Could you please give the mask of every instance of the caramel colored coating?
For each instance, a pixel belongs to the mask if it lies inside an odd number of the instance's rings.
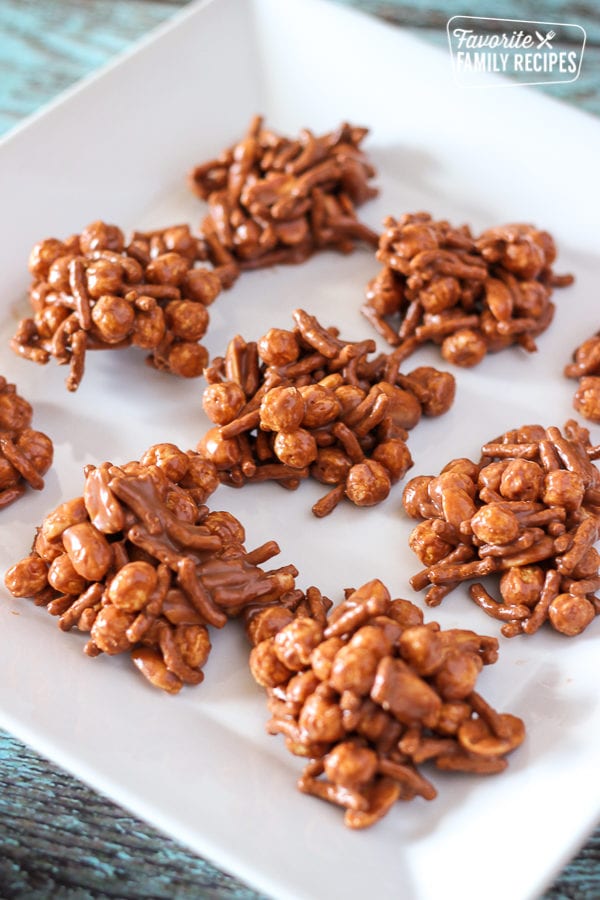
[[[494,757],[509,752],[521,744],[525,736],[524,726],[522,720],[514,716],[506,714],[501,717],[502,733],[494,733],[487,721],[482,717],[475,719],[471,719],[461,724],[458,733],[460,744],[466,750],[483,757]]]
[[[341,412],[341,405],[339,400],[331,390],[320,384],[309,384],[299,389],[304,403],[304,411],[301,424],[306,428],[311,429],[324,427],[337,419]]]
[[[274,638],[274,651],[277,657],[289,670],[300,671],[309,663],[312,651],[316,648],[322,639],[323,635],[321,626],[314,620],[310,618],[298,618],[284,627]]]
[[[491,228],[475,238],[468,226],[454,227],[447,221],[434,221],[429,213],[404,214],[400,219],[386,218],[376,257],[383,265],[382,271],[367,285],[363,314],[386,341],[396,348],[402,360],[427,341],[439,345],[444,359],[457,366],[472,367],[479,364],[489,352],[497,352],[515,343],[530,352],[536,349],[535,338],[549,326],[553,318],[554,306],[550,299],[554,287],[569,285],[574,279],[570,276],[556,276],[551,268],[557,253],[551,235],[526,223]]]
[[[544,473],[541,467],[535,462],[521,458],[511,460],[504,470],[500,481],[499,490],[500,494],[508,500],[537,500],[541,492],[544,478]]]
[[[391,480],[386,468],[375,460],[371,459],[353,466],[347,475],[345,492],[347,497],[357,506],[372,506],[381,502],[388,496],[391,486]]]
[[[278,432],[291,432],[298,429],[303,419],[305,410],[304,401],[299,390],[292,386],[278,386],[267,392],[263,398],[260,407],[260,427],[264,430]]]
[[[88,521],[68,527],[61,535],[63,544],[75,571],[87,581],[100,581],[106,573],[112,561],[112,551],[108,542],[102,533]]]
[[[538,566],[521,566],[508,568],[501,577],[499,587],[503,602],[508,606],[516,604],[524,604],[529,607],[534,607],[539,600],[544,582],[544,570]]]
[[[506,544],[515,540],[519,535],[520,531],[519,522],[514,513],[500,504],[489,503],[479,509],[471,519],[470,523],[473,533],[482,543],[495,544]]]
[[[275,687],[287,681],[289,677],[289,670],[276,654],[274,646],[270,639],[265,639],[255,646],[251,653],[249,663],[251,672],[257,683],[264,687],[269,688]]]
[[[431,761],[439,768],[478,773],[497,772],[506,767],[505,755],[517,748],[525,737],[523,722],[515,716],[497,713],[474,689],[481,668],[496,661],[498,641],[455,628],[443,632],[435,622],[423,624],[421,611],[407,600],[393,599],[381,581],[373,580],[355,591],[348,590],[338,607],[323,618],[324,597],[313,608],[313,616],[307,616],[306,599],[300,599],[279,628],[256,634],[251,616],[246,629],[254,644],[249,662],[256,682],[266,689],[271,717],[266,729],[270,734],[283,734],[289,751],[307,761],[298,783],[299,790],[345,808],[345,824],[351,828],[366,828],[382,818],[397,800],[434,799],[437,791],[417,768],[422,762]]]
[[[10,568],[4,577],[7,588],[15,597],[31,597],[57,618],[60,629],[67,631],[74,627],[90,635],[84,651],[90,656],[128,652],[137,668],[153,685],[174,694],[185,684],[200,684],[211,646],[208,626],[221,627],[246,608],[276,615],[269,628],[262,626],[262,634],[271,635],[291,619],[283,603],[286,598],[297,599],[294,587],[295,567],[287,566],[267,571],[259,566],[280,552],[274,540],[248,552],[243,525],[227,511],[209,511],[204,502],[219,484],[215,466],[192,451],[185,452],[169,442],[151,446],[140,459],[118,467],[108,462],[86,468],[83,496],[63,503],[47,516],[36,534],[33,553]],[[312,618],[308,620],[309,629],[316,626]]]
[[[396,483],[404,477],[413,464],[409,449],[404,441],[398,438],[392,438],[378,444],[373,451],[371,460],[381,465],[386,472],[392,484]]]
[[[576,411],[585,418],[595,423],[600,423],[600,378],[596,376],[585,376],[580,379],[579,384],[574,396],[573,405]]]
[[[158,579],[156,568],[146,561],[135,561],[124,565],[116,574],[109,584],[107,596],[112,605],[127,612],[139,612],[147,605],[153,592],[156,588]]]
[[[571,512],[579,509],[584,500],[585,486],[584,480],[577,472],[573,472],[563,469],[556,469],[546,473],[544,479],[542,501],[549,506],[563,507]]]
[[[317,251],[328,247],[348,254],[360,240],[376,247],[379,236],[358,220],[354,208],[378,194],[369,182],[376,173],[360,146],[369,130],[343,123],[335,131],[319,136],[303,128],[296,139],[280,136],[265,127],[261,117],[255,116],[251,121],[246,135],[235,145],[223,151],[218,157],[195,166],[188,178],[192,192],[208,203],[209,211],[201,226],[210,260],[216,265],[227,266],[230,283],[244,270],[280,264],[301,263]],[[293,360],[293,347],[282,345],[281,355],[273,355],[268,365],[283,365]],[[268,334],[274,339],[277,331],[273,328]]]
[[[215,466],[217,470],[227,470],[237,465],[241,457],[241,451],[237,439],[227,439],[222,436],[219,428],[216,427],[206,432],[198,444],[197,449],[200,454],[207,460]]]
[[[479,464],[468,460],[452,460],[438,476],[419,476],[406,483],[403,498],[405,512],[412,518],[423,520],[410,532],[409,545],[425,567],[410,580],[415,590],[428,589],[424,602],[435,606],[460,583],[489,575],[499,576],[500,602],[479,582],[470,586],[469,596],[485,613],[503,623],[501,631],[505,637],[534,633],[546,622],[562,634],[573,636],[587,628],[600,610],[600,603],[595,593],[600,587],[600,555],[593,546],[600,534],[600,474],[593,462],[598,455],[587,430],[570,419],[561,431],[557,428],[528,425],[512,430],[483,445]],[[461,689],[439,685],[441,692],[451,690],[445,699],[462,699]]]
[[[423,409],[422,404],[418,398],[410,389],[406,390],[390,383],[383,381],[378,384],[379,390],[386,394],[390,401],[388,405],[388,413],[392,420],[394,425],[401,429],[410,430],[417,425],[420,420],[423,413]]]
[[[47,573],[47,580],[51,587],[55,590],[60,593],[72,595],[79,595],[84,591],[87,585],[86,579],[80,574],[76,570],[71,559],[67,553],[62,553],[53,560]]]
[[[458,328],[455,332],[447,336],[441,344],[441,354],[446,361],[454,365],[464,368],[470,368],[479,364],[487,353],[488,348],[482,333],[470,328]]]
[[[553,627],[559,632],[568,636],[574,636],[580,634],[590,623],[597,613],[594,605],[587,597],[578,596],[568,593],[561,593],[550,604],[548,608],[548,617]]]
[[[432,417],[438,416],[448,411],[454,401],[455,393],[455,379],[450,373],[441,371],[429,366],[422,366],[413,370],[401,380],[402,386],[413,391],[421,403],[423,414]]]
[[[5,584],[10,593],[16,597],[26,597],[33,596],[41,592],[47,586],[49,567],[46,561],[38,555],[32,555],[23,559],[9,569],[5,576]]]
[[[573,398],[573,406],[578,413],[585,418],[595,423],[600,422],[600,332],[585,340],[575,349],[572,355],[572,363],[565,366],[564,375],[578,380],[578,386]]]
[[[91,319],[101,338],[106,344],[117,344],[127,339],[134,329],[136,315],[134,306],[122,297],[109,294],[100,296],[91,311]]]
[[[312,316],[300,308],[293,313],[294,330],[270,329],[257,343],[247,342],[239,335],[232,338],[223,357],[216,357],[205,373],[209,383],[203,395],[203,408],[215,424],[198,442],[198,452],[216,465],[222,482],[238,488],[246,483],[273,480],[292,490],[309,475],[330,488],[313,506],[316,517],[328,516],[344,497],[360,507],[375,506],[387,497],[393,484],[403,479],[413,463],[407,444],[407,429],[414,427],[423,415],[439,416],[448,410],[454,399],[455,377],[431,367],[420,367],[405,375],[398,371],[399,362],[390,353],[368,358],[375,348],[373,341],[346,342],[338,337],[337,329],[324,327]]]
[[[16,392],[16,387],[0,375],[0,510],[23,496],[28,486],[36,491],[44,488],[43,477],[53,462],[53,444],[48,436],[30,427],[33,414],[32,406]]]
[[[315,439],[310,432],[301,428],[291,431],[280,431],[276,434],[273,444],[273,450],[278,459],[284,464],[296,469],[302,469],[308,466],[316,460],[318,451]]]
[[[176,226],[148,233],[134,232],[128,243],[119,228],[97,220],[64,242],[51,237],[36,244],[30,255],[29,266],[32,277],[30,299],[33,315],[21,321],[11,343],[12,350],[21,356],[45,365],[53,357],[60,364],[69,364],[68,390],[77,390],[84,373],[86,351],[101,349],[119,349],[133,345],[148,351],[147,364],[182,377],[199,377],[208,362],[207,351],[199,342],[206,333],[209,322],[207,307],[228,282],[228,274],[217,264],[213,270],[200,263],[206,260],[207,252],[204,240],[193,235],[188,226]]]
[[[0,428],[2,431],[15,432],[20,432],[27,428],[31,423],[33,412],[31,405],[22,397],[16,393],[15,385],[9,384],[3,376],[0,376]]]
[[[126,633],[134,620],[133,614],[111,605],[101,608],[95,617],[90,632],[91,639],[97,649],[109,655],[116,655],[131,649],[131,643]]]
[[[210,419],[217,425],[223,425],[235,420],[245,403],[245,395],[241,387],[234,382],[222,382],[208,385],[203,394],[203,407]]]
[[[298,358],[300,354],[300,347],[296,337],[293,333],[284,329],[272,328],[258,341],[258,351],[261,358],[267,366],[283,366],[295,362]]]

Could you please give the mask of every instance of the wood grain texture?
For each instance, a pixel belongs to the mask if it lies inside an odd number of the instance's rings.
[[[230,900],[261,900],[259,895],[84,786],[8,735],[0,731],[0,900],[58,898],[68,900],[87,900],[93,898],[160,898]],[[0,134],[129,45],[187,3],[183,0],[0,0]],[[548,86],[543,89],[596,114],[600,114],[600,16],[597,2],[490,0],[482,2],[455,0],[413,0],[409,3],[396,0],[336,0],[411,28],[425,39],[446,46],[445,24],[451,15],[481,15],[574,22],[586,27],[588,38],[581,78],[571,85]],[[600,896],[600,827],[544,896],[544,900],[598,900]]]
[[[0,0],[0,134],[84,76],[98,68],[170,16],[178,8],[185,5],[185,0],[170,2],[163,0],[125,0],[121,3],[109,0]]]
[[[458,0],[414,0],[407,2],[400,0],[335,0],[340,3],[354,7],[407,27],[444,29],[449,18],[455,15],[538,21],[549,21],[578,24],[586,29],[588,40],[593,43],[600,43],[600,17],[596,0],[542,0]]]
[[[560,2],[532,2],[524,3],[517,0],[505,0],[501,2],[462,2],[458,0],[434,0],[428,3],[418,2],[406,3],[393,0],[335,0],[340,4],[379,16],[389,22],[407,27],[420,37],[441,47],[448,48],[446,24],[453,15],[539,20],[574,23],[582,26],[586,31],[587,37],[580,77],[572,83],[537,85],[535,89],[559,99],[573,104],[595,115],[600,115],[600,7],[598,3]],[[562,49],[568,49],[567,45],[556,45]]]
[[[201,897],[224,900],[259,900],[261,896],[189,852],[96,793],[5,733],[0,732],[0,895],[3,900],[21,897],[36,900],[51,897],[85,898],[102,896],[120,899],[169,900],[175,897],[184,900]]]

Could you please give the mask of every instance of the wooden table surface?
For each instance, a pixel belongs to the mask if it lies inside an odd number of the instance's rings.
[[[128,898],[260,898],[258,894],[144,824],[48,762],[9,735],[0,731],[0,898],[68,898],[74,900],[101,897]],[[0,135],[84,75],[92,71],[186,4],[183,0],[0,0]],[[571,84],[547,86],[539,88],[600,116],[600,6],[597,2],[517,2],[509,0],[464,3],[450,0],[412,0],[337,0],[412,28],[439,45],[446,42],[445,24],[455,14],[558,21],[582,24],[588,37],[581,77]],[[548,900],[597,900],[600,896],[600,827],[544,896]]]

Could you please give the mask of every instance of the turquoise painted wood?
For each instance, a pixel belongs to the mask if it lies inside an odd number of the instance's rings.
[[[185,3],[149,2],[142,0],[127,0],[117,3],[108,0],[0,0],[0,134],[79,79],[100,66],[164,20]]]
[[[92,791],[7,734],[0,731],[0,898],[89,900],[100,897],[192,900],[196,898],[260,900],[259,895]],[[0,135],[64,89],[117,54],[184,5],[184,0],[0,0]],[[336,0],[416,30],[424,39],[443,45],[446,41],[445,26],[449,17],[457,14],[576,22],[587,29],[588,38],[581,78],[571,85],[546,86],[545,90],[600,116],[600,5],[596,2],[489,0],[483,2],[452,0]],[[598,900],[600,896],[600,827],[544,896],[544,900]]]
[[[258,900],[260,896],[152,829],[66,774],[8,735],[0,732],[0,897],[44,900],[51,897],[86,899],[99,896],[169,900],[193,900],[198,897],[237,900]]]
[[[0,0],[0,134],[74,82],[114,56],[186,3],[180,0],[73,0]],[[452,15],[484,15],[509,18],[528,18],[575,22],[586,29],[588,39],[580,79],[570,84],[542,86],[538,88],[600,116],[600,10],[597,2],[530,2],[522,3],[515,0],[487,0],[483,2],[447,0],[401,2],[397,0],[336,0],[342,4],[354,7],[415,30],[424,38],[438,44],[446,44],[446,23]]]
[[[446,23],[454,15],[516,19],[545,20],[567,23],[575,23],[586,29],[587,41],[580,78],[573,83],[537,86],[538,90],[565,101],[573,103],[589,112],[600,115],[600,5],[596,2],[559,2],[553,0],[521,2],[521,0],[438,0],[413,0],[405,3],[401,0],[336,0],[344,5],[377,15],[393,23],[398,23],[413,30],[423,38],[441,46],[447,46]]]

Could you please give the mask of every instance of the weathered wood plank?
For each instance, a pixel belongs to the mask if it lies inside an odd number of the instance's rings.
[[[113,897],[125,900],[140,898],[147,900],[194,900],[199,897],[235,900],[261,900],[259,895],[186,850],[77,781],[5,733],[0,732],[0,896],[5,900],[14,897],[40,900],[51,897]]]
[[[537,85],[531,89],[540,91],[562,101],[570,103],[595,115],[600,115],[600,45],[588,43],[585,48],[580,77],[572,83]],[[444,49],[449,52],[446,30],[432,27],[422,27],[409,29],[417,36]],[[348,0],[337,0],[337,2],[348,3]]]
[[[56,897],[84,900],[98,896],[134,900],[198,900],[265,900],[261,896],[129,814],[38,755],[4,732],[0,731],[0,897],[39,900]],[[591,900],[600,896],[600,827],[586,845],[540,900]]]
[[[89,0],[84,4],[74,0],[2,0],[0,7],[0,134],[79,79],[104,63],[172,14],[189,0],[128,0],[118,3],[107,0]],[[600,18],[594,4],[572,2],[561,4],[554,2],[545,7],[543,17],[577,22],[588,30],[588,40],[580,79],[570,84],[539,86],[542,90],[600,116]],[[446,46],[445,26],[451,14],[476,15],[482,13],[481,5],[473,2],[464,6],[456,0],[436,0],[425,9],[420,3],[409,4],[395,0],[336,0],[336,2],[379,15],[389,21],[412,28],[422,37],[441,46]],[[502,6],[502,15],[506,17],[541,16],[539,12],[526,12],[521,4],[511,1]]]
[[[106,62],[174,13],[187,0],[127,0],[115,3],[110,0],[88,0],[82,3],[77,0],[3,0],[0,4],[0,134],[81,78]]]
[[[398,0],[335,0],[340,4],[377,15],[389,22],[409,28],[415,35],[448,50],[446,26],[450,17],[454,15],[480,16],[484,13],[507,18],[535,18],[579,24],[587,30],[587,40],[580,77],[575,82],[560,84],[536,85],[535,89],[575,105],[595,115],[600,115],[600,17],[597,4],[571,2],[546,4],[542,12],[512,1],[502,3],[501,11],[482,8],[481,4],[473,2],[463,4],[458,0],[435,0],[427,5],[427,9],[422,8],[421,3],[407,4]]]
[[[598,12],[598,4],[593,0],[565,0],[548,0],[543,4],[518,0],[506,0],[482,3],[477,0],[417,0],[411,3],[403,0],[335,0],[337,2],[354,7],[407,27],[432,28],[445,28],[449,18],[456,15],[524,20],[545,21],[578,24],[586,30],[589,43],[600,43],[600,18]]]

